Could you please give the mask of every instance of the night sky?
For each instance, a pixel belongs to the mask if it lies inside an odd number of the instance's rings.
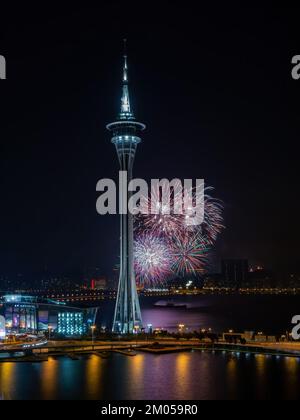
[[[7,58],[7,81],[0,81],[0,120],[1,124],[0,183],[1,192],[0,245],[0,274],[37,273],[45,269],[58,274],[98,266],[103,274],[109,275],[119,256],[119,218],[115,216],[99,216],[96,212],[96,182],[102,178],[118,178],[118,163],[116,153],[104,125],[114,120],[119,106],[122,58],[122,39],[127,36],[133,108],[138,120],[148,124],[136,156],[134,176],[144,178],[204,178],[206,183],[215,187],[214,196],[224,200],[226,230],[220,237],[216,248],[215,261],[225,258],[248,258],[251,264],[260,264],[277,271],[300,272],[299,249],[300,225],[299,174],[299,127],[300,81],[291,79],[292,57],[300,53],[299,10],[280,8],[194,8],[195,2],[156,2],[136,2],[100,1],[98,8],[31,8],[27,6],[1,12],[0,53]]]

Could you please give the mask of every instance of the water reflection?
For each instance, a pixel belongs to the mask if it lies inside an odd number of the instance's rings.
[[[86,373],[85,382],[85,391],[87,399],[102,399],[103,394],[102,377],[102,364],[106,362],[98,356],[92,355],[88,360],[86,364],[85,375]]]
[[[256,388],[257,396],[258,399],[266,399],[268,395],[268,388],[266,385],[267,379],[267,359],[265,355],[261,355],[257,354],[253,357],[255,357],[255,370],[256,374],[255,383],[257,384]]]
[[[172,379],[173,385],[175,382],[179,397],[182,396],[181,398],[188,398],[191,379],[190,381],[191,369],[190,363],[191,359],[191,353],[180,353],[176,355],[175,364],[174,376]]]
[[[8,400],[13,398],[13,395],[14,385],[16,382],[16,365],[12,363],[1,363],[0,366],[0,399]]]
[[[139,354],[134,357],[127,357],[116,353],[108,359],[102,359],[95,355],[74,361],[67,358],[51,359],[47,362],[39,364],[9,363],[0,364],[0,397],[7,399],[130,399],[146,399],[150,400],[173,399],[221,399],[282,398],[295,399],[299,398],[300,380],[300,368],[298,359],[294,358],[255,356],[216,353],[212,354],[208,352],[195,352],[161,355]]]
[[[127,367],[128,371],[128,374],[131,379],[128,384],[128,389],[127,391],[129,395],[135,394],[142,399],[145,392],[145,388],[148,386],[145,380],[145,354],[138,354],[137,356],[129,358]]]
[[[237,398],[238,392],[238,362],[233,355],[226,355],[225,358],[227,358],[226,372],[227,374],[227,381],[228,397],[229,399],[233,399]]]
[[[52,400],[56,398],[58,385],[58,375],[60,367],[58,361],[53,358],[49,358],[47,363],[41,363],[41,379],[42,377],[41,386],[41,392],[44,400]]]
[[[284,384],[285,398],[292,399],[294,400],[299,398],[300,396],[299,383],[299,359],[290,357],[285,357],[284,360],[284,364],[286,372],[287,370],[287,374],[284,378]]]

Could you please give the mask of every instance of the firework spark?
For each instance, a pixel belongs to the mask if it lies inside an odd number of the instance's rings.
[[[211,246],[216,242],[218,236],[222,231],[224,229],[222,213],[223,211],[223,206],[221,202],[213,198],[207,194],[205,194],[204,199],[204,221],[200,226],[196,226],[193,231],[198,237],[208,245]]]
[[[180,184],[180,181],[177,182],[173,191],[173,195],[168,188],[167,190],[166,184],[163,184],[162,190],[152,189],[149,197],[144,197],[141,203],[141,212],[142,214],[137,217],[137,228],[143,232],[147,231],[156,236],[163,236],[176,235],[180,234],[185,218],[185,214],[176,214],[174,202],[182,202],[182,193]],[[164,201],[163,197],[167,197],[167,201]]]
[[[184,276],[188,274],[196,275],[198,273],[204,273],[205,265],[207,261],[207,249],[205,245],[198,236],[194,236],[186,235],[185,238],[176,238],[172,243],[172,256],[174,262],[172,268],[175,273],[179,276]]]
[[[167,244],[160,238],[155,237],[148,234],[139,236],[134,242],[135,267],[135,271],[139,282],[143,285],[151,285],[163,282],[166,277],[171,274],[172,256]]]

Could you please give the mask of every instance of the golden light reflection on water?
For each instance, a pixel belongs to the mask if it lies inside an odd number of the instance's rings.
[[[260,354],[255,354],[255,370],[256,376],[255,380],[256,388],[256,393],[258,397],[258,398],[262,399],[267,397],[268,391],[267,382],[268,378],[267,369],[267,359],[266,355]]]
[[[299,362],[297,358],[291,357],[285,357],[284,360],[285,367],[287,370],[289,374],[289,376],[295,379],[298,378]]]
[[[236,397],[238,390],[238,361],[235,357],[231,356],[226,365],[227,381],[227,386],[229,397],[231,399]]]
[[[186,396],[189,392],[188,393],[191,371],[190,360],[190,354],[186,353],[179,353],[176,358],[175,363],[175,376],[173,379],[174,383],[173,386],[176,385],[176,387],[181,395],[182,396]]]
[[[131,381],[128,384],[129,389],[129,393],[131,392],[133,393],[138,392],[142,395],[144,394],[144,390],[147,385],[147,382],[146,384],[144,379],[145,371],[145,355],[143,354],[137,354],[137,355],[127,360],[129,363],[128,367],[130,370]]]
[[[202,398],[214,399],[219,395],[232,399],[247,397],[258,399],[272,398],[277,396],[288,399],[299,399],[300,379],[300,360],[292,357],[274,357],[263,355],[242,356],[231,354],[220,355],[184,353],[156,356],[141,353],[133,357],[115,355],[108,359],[102,359],[95,355],[76,361],[72,361],[66,358],[57,359],[49,358],[49,361],[42,364],[0,363],[0,399],[16,399],[31,396],[49,400],[64,397],[78,399],[101,399],[105,397],[130,399],[163,398],[170,396],[174,399]]]
[[[58,385],[59,365],[59,361],[49,357],[48,362],[46,362],[41,364],[41,379],[40,383],[42,395],[44,400],[50,400],[55,399],[58,391]]]
[[[188,368],[190,359],[188,354],[186,353],[179,353],[177,356],[175,365],[176,375],[177,379],[181,379],[185,378],[188,373]]]
[[[87,397],[90,399],[101,399],[103,391],[102,374],[102,364],[106,362],[106,360],[102,360],[99,356],[93,355],[88,359],[86,366],[86,377],[85,375]]]
[[[262,354],[256,354],[255,357],[255,363],[257,378],[260,381],[264,381],[265,379],[266,364],[267,360],[266,356]]]
[[[299,361],[297,358],[291,357],[285,357],[284,360],[284,364],[286,375],[285,373],[284,379],[285,383],[284,390],[285,388],[286,397],[290,399],[298,399],[299,397]]]
[[[16,382],[16,365],[12,363],[1,363],[0,366],[0,398],[3,399],[12,399],[12,398],[11,394],[14,388],[14,386]]]
[[[140,354],[137,355],[131,359],[132,361],[131,367],[133,376],[136,378],[137,378],[138,381],[142,379],[143,374],[144,370],[144,363],[145,359],[144,355]]]

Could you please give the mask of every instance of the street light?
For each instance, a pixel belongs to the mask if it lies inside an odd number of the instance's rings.
[[[96,328],[96,326],[94,325],[91,326],[92,334],[92,347],[94,350],[94,332]]]
[[[51,326],[48,326],[48,340],[50,341],[51,336],[51,332],[52,328]]]
[[[136,337],[136,348],[137,346],[138,337],[139,331],[139,326],[137,325],[134,326],[134,330]]]

